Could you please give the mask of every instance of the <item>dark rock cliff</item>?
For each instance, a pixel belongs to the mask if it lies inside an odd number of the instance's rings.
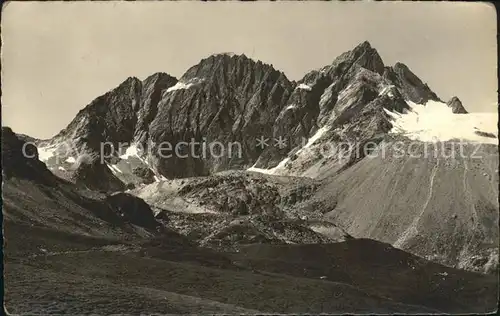
[[[464,107],[461,101],[458,97],[454,96],[447,102],[447,105],[451,108],[453,113],[458,114],[466,114],[468,113]]]

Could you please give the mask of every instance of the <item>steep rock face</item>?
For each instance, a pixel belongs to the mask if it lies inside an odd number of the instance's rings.
[[[283,159],[300,151],[309,141],[326,134],[324,141],[339,140],[361,143],[390,129],[389,118],[383,110],[402,112],[408,109],[405,99],[422,103],[438,97],[403,64],[398,63],[393,67],[386,67],[377,51],[366,41],[351,50],[342,54],[329,65],[310,72],[296,84],[289,81],[283,73],[264,63],[251,60],[244,55],[222,54],[212,55],[189,69],[179,80],[165,73],[154,74],[142,82],[136,78],[129,78],[118,87],[95,100],[78,114],[68,126],[51,140],[38,145],[63,156],[77,158],[74,148],[94,154],[103,152],[106,161],[112,164],[112,171],[122,182],[139,184],[142,180],[121,169],[133,170],[137,165],[124,162],[123,150],[133,148],[133,156],[140,157],[140,168],[149,168],[157,177],[173,178],[206,175],[225,170],[246,168],[250,166],[267,169],[277,166]],[[256,146],[256,139],[262,136],[273,140],[283,138],[283,145],[278,147],[271,145],[266,148]],[[72,145],[72,151],[67,152],[54,145],[63,141]],[[365,126],[367,130],[353,125]],[[138,144],[143,151],[137,149]]]
[[[121,190],[125,189],[125,184],[120,179],[116,177],[106,164],[102,163],[99,158],[95,157],[94,158],[84,159],[79,159],[72,177],[76,185],[92,190],[107,192],[121,191]]]
[[[410,70],[409,67],[402,63],[398,62],[392,67],[386,67],[383,76],[394,84],[402,93],[406,99],[419,104],[425,104],[428,100],[441,101],[437,95]]]
[[[55,169],[59,166],[53,157],[58,156],[58,162],[68,159],[75,160],[83,153],[105,155],[104,160],[116,166],[118,162],[131,156],[127,153],[123,159],[125,149],[134,148],[132,156],[139,157],[142,162],[141,167],[149,167],[154,174],[173,178],[209,174],[217,171],[244,167],[256,160],[262,150],[255,146],[255,139],[263,133],[270,133],[273,123],[288,99],[294,86],[282,72],[276,71],[272,66],[252,60],[243,55],[218,54],[208,57],[189,69],[179,80],[165,73],[154,74],[142,82],[136,78],[129,78],[118,87],[98,98],[81,111],[69,125],[52,139],[38,142],[38,146],[44,150],[43,160]],[[125,181],[114,167],[114,174]],[[213,148],[202,144],[216,143]],[[125,169],[134,169],[135,165]]]
[[[184,177],[196,175],[204,175],[223,170],[241,168],[255,160],[260,155],[260,149],[255,146],[255,138],[270,131],[274,121],[285,104],[292,90],[292,84],[282,73],[275,70],[272,66],[251,60],[244,56],[220,54],[209,57],[187,71],[175,86],[165,91],[158,106],[158,114],[152,122],[149,129],[153,151],[152,159],[159,172],[167,177]],[[162,158],[157,154],[161,149],[161,143],[167,143],[174,148],[178,145],[180,155],[175,155],[173,149],[171,158]],[[201,142],[211,143],[220,142],[217,147],[203,149]],[[196,146],[181,145],[182,141],[189,143],[193,141],[198,142]],[[233,155],[229,154],[229,150],[233,150]],[[238,145],[230,145],[237,141]]]
[[[343,53],[329,65],[308,73],[296,84],[289,81],[283,74],[269,65],[251,60],[244,55],[224,54],[212,55],[189,69],[179,80],[165,73],[154,74],[142,82],[135,78],[129,78],[117,88],[98,98],[78,114],[71,124],[54,139],[69,139],[78,147],[96,154],[99,144],[106,142],[104,154],[109,155],[111,145],[115,148],[113,157],[105,157],[114,175],[125,183],[142,184],[144,179],[132,174],[136,167],[151,169],[146,174],[154,174],[154,179],[207,175],[224,170],[254,168],[263,170],[280,166],[282,174],[316,176],[327,163],[326,157],[307,153],[328,146],[338,151],[341,142],[348,143],[357,150],[372,139],[388,132],[391,128],[391,118],[385,111],[404,113],[410,109],[406,101],[423,104],[430,100],[439,100],[435,93],[401,62],[387,68],[377,51],[366,41],[350,51]],[[342,170],[361,158],[351,157],[336,164],[336,169]],[[258,147],[256,140],[262,136],[268,139],[268,147]],[[121,141],[126,144],[127,155],[116,150]],[[273,144],[278,139],[284,140],[280,146]],[[127,160],[132,156],[137,158],[133,163]]]
[[[352,50],[341,55],[333,61],[331,65],[324,67],[318,71],[313,71],[307,74],[299,83],[288,103],[289,109],[294,112],[302,124],[303,131],[300,136],[310,136],[310,129],[316,127],[327,124],[331,117],[343,111],[342,107],[337,105],[342,97],[347,97],[341,93],[359,80],[358,85],[364,85],[366,81],[359,81],[366,78],[360,73],[370,76],[379,76],[385,67],[380,56],[376,50],[372,48],[368,42],[364,42]],[[373,95],[360,96],[365,102],[374,98]],[[275,129],[279,131],[281,122],[277,121]],[[303,116],[299,111],[303,110]]]
[[[287,146],[278,150],[270,148],[261,156],[254,167],[266,169],[275,167],[280,163],[278,173],[299,175],[305,173],[309,176],[318,174],[320,168],[332,159],[313,152],[329,146],[330,151],[344,151],[339,147],[341,142],[350,144],[355,152],[362,153],[359,149],[368,141],[377,136],[388,132],[391,128],[390,118],[384,110],[402,113],[410,109],[405,99],[407,94],[400,87],[399,78],[397,84],[384,74],[386,69],[378,53],[366,41],[352,50],[341,55],[330,65],[309,73],[301,80],[292,94],[286,107],[280,114],[273,127],[273,138],[281,137],[288,140]],[[344,159],[338,165],[339,171],[363,156]],[[308,174],[312,167],[312,174]]]
[[[53,172],[70,180],[92,189],[113,191],[124,189],[127,178],[117,179],[115,170],[110,170],[109,164],[116,164],[125,150],[133,144],[137,143],[146,148],[150,123],[157,114],[157,106],[163,90],[176,84],[177,79],[165,73],[156,73],[142,82],[138,78],[130,77],[116,88],[97,98],[79,112],[70,124],[50,140],[36,141],[37,146],[43,154],[41,160],[45,162]],[[80,164],[81,157],[91,157],[92,163]],[[144,168],[145,163],[140,162]]]
[[[361,107],[374,99],[378,92],[366,87],[364,81],[359,81],[362,72],[370,76],[378,76],[379,83],[382,79],[380,75],[384,72],[384,64],[378,52],[367,42],[363,42],[352,50],[344,53],[335,59],[332,64],[306,74],[298,83],[290,97],[285,108],[279,115],[273,127],[272,138],[282,138],[287,140],[286,146],[277,149],[273,147],[266,150],[254,166],[258,168],[270,168],[275,166],[292,150],[304,146],[304,139],[309,139],[323,126],[327,125],[332,126],[339,125],[339,122],[331,122],[339,116],[345,120],[353,115]],[[344,92],[356,90],[355,97],[351,104],[342,104],[348,101]]]
[[[74,143],[76,149],[85,145],[92,152],[99,153],[101,148],[101,144],[108,142],[112,144],[115,148],[119,148],[119,143],[123,143],[130,142],[134,135],[135,129],[137,122],[137,113],[141,104],[142,83],[139,79],[130,77],[116,88],[105,94],[97,98],[79,112],[75,118],[68,126],[52,139],[49,143],[59,142]],[[41,142],[40,146],[46,145]]]
[[[137,122],[135,129],[134,137],[135,141],[142,144],[146,148],[149,135],[149,126],[158,113],[158,104],[161,99],[163,90],[173,86],[177,83],[178,79],[165,73],[157,73],[144,80],[142,86],[141,105],[138,110],[137,115]]]
[[[139,198],[125,194],[120,194],[108,196],[80,188],[55,176],[49,170],[38,158],[36,147],[23,141],[9,127],[2,127],[2,192],[4,223],[10,237],[7,243],[10,247],[18,242],[13,240],[11,232],[16,231],[16,240],[20,235],[27,236],[35,245],[37,241],[35,236],[46,238],[58,238],[71,243],[76,234],[89,237],[97,237],[116,238],[121,241],[146,235],[154,235],[165,232],[156,228],[160,224],[155,221],[151,210],[144,201]],[[27,250],[34,247],[28,242],[23,244],[22,248]],[[102,179],[101,171],[94,171],[99,173],[98,178]],[[137,226],[146,230],[136,230]]]
[[[52,184],[55,182],[53,176],[44,164],[39,160],[37,148],[24,140],[8,127],[2,127],[1,143],[2,155],[2,177],[6,180],[15,177],[40,181],[46,184]]]
[[[453,113],[458,114],[466,114],[468,113],[463,106],[463,105],[461,101],[458,97],[454,96],[447,102],[447,105],[451,108]]]

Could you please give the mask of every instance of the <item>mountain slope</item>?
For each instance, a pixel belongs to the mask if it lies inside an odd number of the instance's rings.
[[[125,183],[146,183],[150,181],[133,172],[136,168],[148,168],[158,178],[165,177],[174,178],[209,174],[218,171],[250,165],[259,155],[261,150],[255,146],[255,138],[262,133],[269,130],[294,87],[284,74],[269,65],[254,61],[243,55],[218,54],[208,57],[189,69],[179,80],[164,73],[154,74],[142,82],[136,78],[129,78],[116,88],[95,100],[81,111],[67,127],[52,139],[38,142],[41,158],[53,170],[72,171],[71,163],[84,153],[92,155],[108,163],[103,168],[112,172]],[[206,144],[220,142],[222,149],[218,148],[217,157],[207,156]],[[235,154],[226,159],[228,150],[233,150]],[[193,143],[193,147],[187,147],[188,143]],[[231,143],[237,143],[233,149]]]
[[[168,233],[154,218],[154,214],[148,205],[137,197],[124,193],[118,193],[111,196],[88,190],[80,190],[71,183],[54,176],[37,158],[36,148],[30,146],[34,157],[30,158],[21,153],[25,143],[9,128],[2,127],[2,162],[3,184],[2,188],[3,212],[7,247],[11,242],[16,244],[18,240],[19,229],[26,230],[21,235],[66,235],[70,241],[74,235],[86,236],[90,238],[112,241],[136,239]],[[33,245],[29,243],[23,245],[27,250],[32,249]]]
[[[398,158],[379,156],[384,148],[401,145],[417,149],[434,144],[449,146],[462,143],[470,155],[478,144],[497,144],[496,116],[467,113],[457,97],[445,103],[407,66],[400,62],[392,66],[385,65],[377,51],[366,41],[319,69],[311,71],[295,84],[271,66],[252,60],[243,55],[219,54],[208,57],[189,69],[179,80],[163,73],[156,74],[143,81],[131,77],[117,88],[98,98],[79,113],[73,122],[53,139],[39,143],[39,155],[52,171],[84,188],[106,192],[129,189],[153,203],[157,200],[148,194],[169,195],[164,201],[168,207],[166,214],[176,208],[201,211],[205,215],[216,209],[221,213],[246,212],[261,215],[267,211],[281,211],[282,218],[307,217],[322,223],[317,230],[330,230],[322,224],[329,221],[335,228],[357,237],[368,237],[390,242],[410,251],[446,264],[484,272],[494,270],[497,261],[498,217],[492,210],[497,210],[498,178],[494,176],[499,150],[492,146],[479,150],[484,157],[424,157],[408,158],[409,152]],[[219,181],[215,174],[235,169],[263,173],[263,179],[272,179],[274,175],[293,177],[287,187],[300,177],[314,178],[317,183],[307,197],[291,206],[261,207],[278,203],[282,197],[275,189],[267,196],[247,191],[256,187],[268,189],[266,185],[247,185],[240,174],[237,181]],[[193,192],[170,190],[177,185],[167,179],[201,177],[203,185],[193,179]],[[274,239],[259,233],[263,221],[242,224],[244,230],[266,240]],[[65,141],[75,145],[80,152],[61,153],[59,163],[53,155]],[[224,236],[241,228],[231,226],[231,220],[216,228]],[[169,214],[184,225],[197,225],[192,217],[179,219],[179,214]],[[221,154],[220,147],[213,153],[204,151],[218,141],[227,152]],[[260,136],[268,139],[268,146],[257,146]],[[110,142],[102,154],[96,148],[103,142]],[[210,236],[203,234],[197,241],[211,243]],[[127,142],[120,151],[110,151],[122,141]],[[160,153],[166,143],[169,156],[161,157]],[[206,194],[209,184],[218,189]],[[235,153],[241,152],[241,157],[229,154],[228,147]],[[173,147],[180,144],[182,148],[177,154]],[[477,164],[483,171],[472,169]],[[186,144],[195,141],[194,148]],[[216,203],[213,196],[223,200]],[[446,243],[454,245],[447,250]]]
[[[269,147],[250,170],[281,175],[317,177],[326,168],[330,169],[334,166],[339,173],[364,157],[367,151],[362,148],[368,143],[377,144],[388,134],[393,133],[402,134],[412,139],[427,141],[460,139],[483,143],[498,143],[498,136],[496,132],[496,118],[491,115],[472,114],[457,116],[453,113],[467,113],[458,98],[453,98],[446,104],[404,64],[398,62],[392,67],[385,66],[377,52],[365,41],[350,51],[339,56],[332,64],[306,74],[298,83],[287,104],[278,117],[274,125],[272,138],[276,139],[282,137],[287,139],[287,145],[278,150],[274,147]],[[459,133],[452,127],[457,124],[462,125],[465,134]],[[430,132],[422,137],[422,130]],[[444,130],[447,134],[441,135]]]
[[[233,55],[222,54],[210,56],[188,70],[181,78],[177,86],[164,94],[159,104],[159,110],[150,127],[153,154],[151,158],[162,175],[171,178],[206,175],[214,172],[243,167],[253,162],[259,154],[259,149],[255,145],[255,138],[269,130],[292,90],[292,85],[284,75],[270,66],[250,59],[243,55]],[[189,154],[188,148],[182,148],[179,154],[165,159],[156,154],[162,142],[167,142],[173,146],[182,142],[191,142],[191,140],[209,145],[219,142],[224,148],[214,150],[214,155],[207,155],[200,145],[192,149],[193,154]],[[233,149],[230,144],[236,142],[239,146]],[[235,155],[228,153],[232,148]]]
[[[446,313],[459,313],[468,310],[480,313],[490,311],[488,307],[496,304],[498,288],[494,277],[452,269],[436,264],[394,248],[387,244],[365,239],[352,239],[341,243],[321,245],[288,245],[272,246],[255,244],[244,247],[234,257],[237,262],[259,270],[327,281],[339,281],[354,285],[369,293],[375,293],[384,297],[389,297],[399,302],[412,305],[422,305],[439,310]],[[467,284],[466,288],[458,284]],[[477,297],[481,297],[481,302],[477,301]]]
[[[308,253],[318,253],[315,245],[303,245],[300,251],[286,253],[287,245],[255,245],[260,253],[247,248],[241,253],[218,252],[197,247],[190,236],[183,236],[153,217],[153,210],[142,200],[127,193],[105,194],[82,189],[53,175],[37,158],[36,148],[30,147],[31,158],[24,156],[21,151],[25,143],[9,129],[2,128],[4,238],[5,242],[5,308],[8,313],[74,314],[143,313],[277,313],[385,313],[476,312],[492,311],[495,307],[496,281],[493,277],[469,273],[432,264],[427,266],[424,260],[410,256],[409,263],[418,263],[419,270],[413,271],[400,260],[408,254],[399,251],[399,256],[388,256],[384,250],[387,246],[374,241],[321,246],[334,251],[315,257],[314,274],[301,275],[296,272],[311,269],[310,263],[301,260]],[[217,179],[211,178],[191,179],[188,188],[182,187],[184,197],[203,200],[203,190],[211,187],[214,181],[226,182],[225,186],[218,187],[208,205],[215,202],[223,192],[238,184],[248,185],[254,181],[256,191],[271,187],[290,207],[313,192],[314,181],[305,179],[303,184],[292,190],[286,185],[290,178],[268,180],[242,173],[222,175]],[[331,270],[329,262],[341,262],[345,268],[365,265],[366,260],[358,255],[369,252],[374,257],[383,259],[379,264],[394,273],[393,267],[399,267],[400,275],[387,278],[383,295],[367,274],[352,268],[349,272],[350,280]],[[413,291],[400,285],[406,280],[417,281],[424,290],[418,298],[409,299]],[[269,253],[278,254],[289,262],[276,272],[276,265],[267,265]],[[443,299],[453,295],[458,285],[461,301],[458,307],[455,300]],[[233,189],[231,196],[234,200],[246,191]],[[421,298],[434,298],[440,304],[429,302]],[[432,294],[432,288],[439,289],[439,294]],[[344,254],[334,250],[339,247],[344,250]],[[160,183],[149,186],[166,185]]]
[[[463,158],[458,155],[458,146],[455,150],[452,143],[440,143],[427,149],[424,142],[417,147],[407,141],[406,145],[414,147],[413,153],[402,155],[397,150],[397,143],[384,142],[382,145],[386,153],[365,158],[342,173],[324,177],[324,183],[308,203],[322,206],[325,217],[337,224],[355,237],[372,238],[393,244],[400,248],[435,261],[452,266],[485,272],[496,272],[498,265],[498,152],[495,146],[485,144],[477,148],[474,144],[463,148],[466,154]],[[433,157],[434,148],[440,149],[443,145],[449,157]],[[422,158],[426,151],[430,157]]]
[[[260,175],[241,172],[225,172],[206,177],[197,177],[164,181],[133,190],[131,193],[145,200],[157,213],[156,217],[167,226],[193,238],[201,245],[218,249],[237,250],[243,245],[252,243],[285,244],[290,243],[304,244],[337,242],[346,240],[351,237],[331,222],[310,221],[299,212],[296,212],[296,205],[310,197],[316,189],[316,183],[308,179],[281,177],[271,178]]]

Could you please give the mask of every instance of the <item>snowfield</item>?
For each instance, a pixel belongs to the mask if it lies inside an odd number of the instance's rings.
[[[130,157],[135,157],[140,159],[141,161],[139,150],[136,144],[131,144],[126,150],[124,154],[120,155],[120,158],[125,160],[129,158]]]
[[[203,79],[197,78],[193,78],[188,82],[184,82],[178,81],[174,86],[170,87],[166,90],[167,93],[178,90],[181,90],[188,89],[194,86],[203,82]]]
[[[180,82],[177,82],[175,85],[167,89],[167,92],[171,92],[172,91],[186,89],[187,89],[194,85],[191,83],[188,84]]]
[[[253,166],[247,169],[247,171],[255,172],[272,175],[273,174],[277,174],[277,172],[283,168],[290,159],[290,158],[286,157],[288,158],[283,159],[279,164],[272,168],[268,169],[257,168]]]
[[[312,87],[306,84],[301,84],[297,86],[298,89],[302,89],[304,90],[311,91],[312,89]]]
[[[469,142],[474,142],[496,144],[498,143],[498,134],[497,129],[498,115],[495,113],[482,113],[454,114],[451,109],[445,103],[433,101],[429,101],[425,104],[417,104],[407,100],[412,110],[404,114],[397,113],[384,109],[392,118],[393,129],[390,132],[394,134],[403,134],[413,140],[428,142],[448,141],[454,139],[458,139]],[[478,135],[476,132],[484,132],[492,134],[496,136],[495,138]]]
[[[41,147],[38,148],[37,147],[39,160],[43,162],[47,162],[51,157],[53,157],[55,152],[57,148],[57,145],[49,145],[51,146]]]
[[[286,165],[290,161],[290,157],[285,157],[280,163],[274,167],[269,169],[256,168],[255,165],[247,169],[247,171],[256,172],[273,175],[280,175]],[[317,132],[309,138],[307,143],[301,148],[296,152],[296,155],[300,155],[304,153],[304,150],[308,148],[325,134],[329,129],[329,127],[325,126],[317,130]]]

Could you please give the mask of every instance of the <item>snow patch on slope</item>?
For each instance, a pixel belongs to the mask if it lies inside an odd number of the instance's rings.
[[[323,136],[329,129],[327,126],[323,126],[325,127],[320,128],[312,137],[308,139],[308,142],[296,153],[298,154],[304,149],[305,149],[309,148],[312,144]]]
[[[290,157],[286,157],[276,166],[270,169],[268,169],[256,168],[255,165],[246,170],[256,172],[267,174],[280,174],[280,173],[288,162],[290,161]],[[314,134],[314,135],[309,138],[306,144],[295,153],[296,155],[300,155],[302,153],[310,147],[328,131],[330,129],[329,128],[325,126],[321,128]]]
[[[260,172],[258,173],[269,174],[274,174],[279,170],[286,165],[285,164],[291,159],[287,157],[288,158],[283,159],[278,165],[270,169],[266,169],[258,168],[254,167],[255,165],[247,169],[247,171]]]
[[[319,105],[321,108],[325,106],[331,99],[333,94],[333,87],[335,84],[335,82],[330,85],[330,86],[326,88],[320,98]]]
[[[112,164],[108,164],[108,166],[112,171],[115,175],[123,173],[116,165]]]
[[[495,113],[482,113],[454,114],[451,109],[445,103],[434,101],[429,101],[424,105],[406,101],[412,110],[404,114],[394,112],[384,109],[392,118],[393,129],[389,133],[398,134],[402,134],[413,140],[425,141],[427,142],[448,141],[454,139],[459,139],[463,141],[485,143],[498,144],[498,134],[497,129],[498,115]],[[476,134],[476,131],[487,132],[495,135],[496,138],[487,137]]]
[[[47,162],[50,158],[54,156],[54,154],[57,149],[57,145],[49,145],[51,146],[41,147],[38,148],[37,147],[39,160],[43,162]]]
[[[186,84],[179,81],[173,86],[168,88],[166,91],[169,92],[177,90],[187,89],[194,85],[191,83]]]
[[[356,83],[350,83],[349,85],[338,94],[337,100],[339,100],[336,102],[339,102],[344,99],[351,95],[356,88]]]
[[[392,98],[394,95],[392,91],[390,91],[396,87],[393,85],[387,85],[389,86],[384,86],[379,93],[379,96],[387,95]]]
[[[308,85],[304,84],[300,84],[296,87],[299,89],[308,90],[306,91],[311,91],[312,89],[312,87]]]
[[[188,81],[190,82],[183,82],[179,81],[173,86],[169,87],[166,91],[167,93],[172,91],[188,89],[204,81],[202,80],[204,79],[197,78],[193,78]]]
[[[154,176],[155,182],[159,183],[160,182],[169,180],[167,178],[160,174],[155,174]]]
[[[143,160],[140,156],[141,153],[140,153],[136,144],[132,144],[127,148],[125,153],[119,156],[121,159],[125,160],[131,158],[129,157],[134,157],[139,159],[139,160],[143,161]]]

